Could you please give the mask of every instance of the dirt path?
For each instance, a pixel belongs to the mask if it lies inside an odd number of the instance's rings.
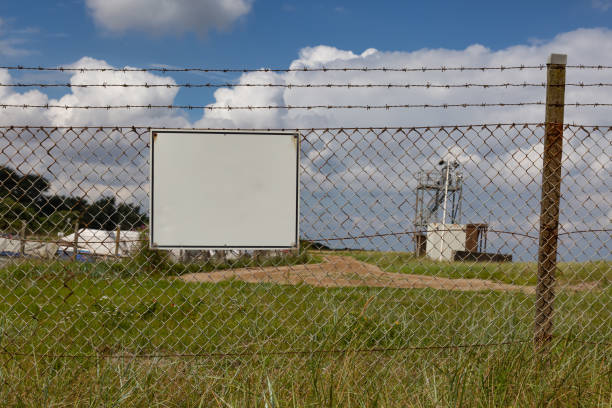
[[[480,279],[454,279],[422,275],[405,274],[386,272],[374,265],[358,261],[350,257],[325,255],[323,263],[302,265],[259,268],[245,268],[212,272],[195,273],[183,275],[178,278],[188,282],[218,282],[231,279],[237,279],[251,283],[272,283],[293,285],[304,283],[319,287],[357,287],[361,286],[378,287],[411,288],[430,288],[444,290],[471,291],[493,290],[500,291],[517,291],[529,294],[535,293],[535,287],[509,284]],[[563,287],[567,290],[586,290],[593,289],[597,284],[582,284],[575,287]]]

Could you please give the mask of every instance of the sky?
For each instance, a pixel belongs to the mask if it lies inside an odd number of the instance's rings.
[[[372,6],[371,2],[224,0],[58,0],[1,1],[0,11],[0,65],[47,66],[131,67],[286,68],[296,64],[303,66],[461,65],[543,64],[549,52],[569,53],[569,63],[610,62],[612,55],[607,51],[611,41],[612,0],[534,1],[497,2],[483,1],[388,1]],[[283,83],[295,79],[299,81],[376,82],[466,82],[477,79],[490,79],[494,82],[545,80],[545,72],[536,72],[483,75],[358,75],[246,75],[217,73],[184,75],[172,74],[171,81],[196,83],[259,80]],[[239,105],[282,101],[286,104],[327,99],[326,92],[292,90],[281,96],[273,90],[249,90],[231,89],[181,89],[139,91],[124,103],[147,103],[195,105],[221,104],[236,100],[252,102]],[[149,115],[160,124],[221,125],[220,118],[230,118],[226,125],[245,125],[238,116],[253,126],[280,126],[295,127],[316,125],[302,116],[281,121],[279,115],[211,113],[205,121],[201,110],[174,111],[172,120],[159,112]],[[95,75],[0,71],[7,82],[105,82],[149,81],[165,83],[170,75]],[[332,94],[339,104],[356,96],[360,100],[413,103],[417,100],[427,103],[440,102],[436,92],[350,92],[336,90]],[[122,90],[71,92],[66,88],[45,88],[37,98],[32,93],[27,101],[115,101]],[[486,102],[542,100],[543,89],[513,92],[498,89],[484,94],[476,90],[453,94],[457,99],[442,95],[449,102],[484,102],[482,96],[491,96]],[[150,121],[134,123],[141,115],[66,115],[60,112],[54,123],[66,123],[145,125]],[[357,120],[372,125],[418,124],[404,111],[400,122],[394,115],[358,115]],[[330,119],[313,118],[321,125],[358,125],[346,111]],[[457,117],[433,113],[415,116],[426,121],[447,116],[450,124]],[[23,100],[26,89],[12,88],[13,102]],[[586,80],[583,72],[568,73],[569,79]],[[511,118],[511,110],[506,110],[502,118]],[[606,77],[594,75],[588,77],[599,81]],[[540,120],[535,114],[527,120]]]
[[[489,1],[398,1],[364,2],[229,0],[27,0],[0,2],[0,66],[129,67],[147,68],[176,67],[231,68],[409,67],[543,65],[550,53],[567,53],[569,64],[612,64],[612,0],[536,1],[493,2]],[[504,108],[351,110],[149,110],[0,109],[0,125],[99,126],[144,126],[226,128],[301,128],[343,126],[378,127],[543,122],[544,106],[521,106]],[[221,89],[131,88],[33,88],[1,87],[0,104],[75,105],[137,104],[230,106],[293,105],[508,103],[544,101],[544,88],[387,89],[267,88],[226,87]],[[415,146],[405,152],[411,164],[389,156],[369,162],[367,169],[347,151],[332,149],[342,136],[315,151],[305,152],[307,182],[334,179],[337,191],[359,181],[361,189],[378,194],[407,193],[401,200],[411,200],[412,180],[399,188],[393,183],[383,188],[378,184],[395,165],[406,169],[407,178],[421,167],[433,166],[439,157],[463,159],[475,185],[485,179],[498,184],[493,193],[512,203],[523,194],[503,181],[515,176],[519,185],[528,186],[530,206],[537,206],[537,190],[534,186],[541,153],[541,141],[518,143],[510,133],[496,135],[495,148],[485,152],[477,146],[491,144],[485,132],[477,132],[462,149],[452,143],[452,138],[431,141],[426,155]],[[308,72],[228,74],[222,73],[181,74],[153,72],[110,73],[90,72],[52,73],[0,69],[0,83],[37,82],[174,84],[184,82],[303,84],[346,83],[455,84],[468,83],[542,83],[547,79],[545,70],[467,72]],[[591,210],[570,208],[564,221],[574,229],[586,225],[607,228],[612,217],[609,191],[610,149],[610,133],[597,133],[578,141],[583,153],[567,156],[568,174],[579,170],[587,182],[580,189],[580,199],[593,201]],[[112,165],[93,156],[79,168],[67,170],[80,151],[65,152],[64,177],[55,179],[54,190],[65,193],[78,171],[102,172],[105,167],[130,193],[124,196],[146,204],[146,173],[136,162]],[[590,125],[612,125],[612,108],[566,107],[566,122]],[[566,102],[612,103],[610,87],[567,87]],[[567,70],[568,83],[612,82],[611,70]],[[84,183],[89,198],[120,193],[101,176]],[[365,211],[367,204],[349,203],[364,225],[373,230],[380,210]],[[525,210],[516,204],[515,213],[492,212],[487,216],[507,228],[518,226],[515,217]],[[393,147],[370,145],[362,151],[365,158],[379,157]],[[104,154],[115,155],[125,146],[118,135],[110,134],[116,145]],[[340,168],[324,169],[316,163],[333,156]],[[31,161],[33,171],[45,173],[45,160]],[[474,206],[466,216],[476,222],[482,207]],[[338,226],[339,233],[349,233],[360,225],[349,228]],[[530,218],[526,229],[536,228],[537,219]],[[473,188],[471,202],[478,202],[478,188]],[[364,181],[350,174],[366,174]],[[399,215],[398,207],[389,214]]]
[[[285,66],[296,57],[301,48],[318,45],[327,45],[359,53],[369,48],[385,51],[412,51],[425,48],[463,49],[474,44],[481,44],[495,50],[519,44],[535,44],[550,40],[557,34],[582,28],[611,27],[612,8],[610,0],[524,1],[502,2],[480,1],[381,1],[375,5],[370,1],[320,1],[180,0],[172,2],[157,0],[24,0],[0,2],[0,10],[3,26],[0,54],[4,61],[25,64],[61,65],[74,62],[85,56],[104,60],[115,66],[127,65],[144,67],[159,64],[182,66],[243,67]],[[169,3],[187,11],[168,11],[159,6]],[[215,4],[229,4],[225,9]],[[186,24],[184,16],[192,16]]]

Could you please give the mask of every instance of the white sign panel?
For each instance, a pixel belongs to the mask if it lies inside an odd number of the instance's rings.
[[[297,133],[284,132],[170,130],[151,130],[150,151],[151,174],[150,243],[152,248],[219,249],[271,249],[294,248],[298,247],[299,187],[299,141]]]

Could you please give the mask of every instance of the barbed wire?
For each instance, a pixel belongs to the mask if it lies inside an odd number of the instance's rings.
[[[543,70],[547,68],[546,64],[539,65],[479,66],[429,67],[425,66],[419,67],[306,67],[284,68],[214,68],[192,67],[163,67],[141,68],[126,67],[122,68],[96,67],[66,67],[62,66],[54,67],[32,66],[0,66],[0,69],[11,70],[36,71],[81,72],[159,72],[163,73],[182,72],[225,73],[241,73],[264,72],[282,73],[287,72],[351,72],[355,71],[362,72],[413,72],[488,71],[529,70]],[[566,65],[565,68],[576,69],[586,69],[603,70],[612,69],[612,65]],[[553,69],[557,65],[551,65]]]
[[[340,109],[382,110],[422,108],[424,109],[433,108],[447,109],[448,108],[465,108],[478,107],[482,108],[497,107],[538,106],[543,106],[547,105],[545,102],[539,101],[534,102],[482,103],[426,104],[397,104],[375,105],[275,105],[253,106],[239,106],[191,105],[156,105],[152,104],[144,105],[140,104],[130,105],[70,105],[48,104],[0,104],[0,108],[45,109],[83,110],[140,109],[166,109],[171,110],[180,109],[191,110],[196,109],[211,110],[262,110],[285,109],[287,110]],[[561,104],[550,104],[547,106],[559,107],[563,106],[568,107],[612,107],[612,103],[608,103],[590,102],[586,103],[576,102]]]
[[[487,123],[455,125],[433,125],[411,126],[393,126],[345,127],[322,127],[300,128],[249,128],[250,131],[295,131],[299,132],[330,131],[367,131],[372,132],[389,131],[393,130],[398,131],[427,130],[442,129],[460,130],[462,129],[469,130],[477,128],[499,128],[504,127],[515,128],[519,127],[523,128],[532,127],[541,128],[545,127],[547,123],[557,124],[553,122],[523,122],[509,123]],[[20,129],[29,130],[34,129],[42,131],[67,130],[75,129],[84,130],[114,130],[118,131],[125,130],[129,130],[136,131],[140,129],[147,132],[153,129],[170,130],[175,128],[155,127],[148,125],[111,126],[107,125],[75,126],[16,125],[4,125],[0,124],[0,129],[13,130]],[[612,124],[608,125],[593,125],[573,123],[564,123],[564,129],[579,128],[577,129],[591,128],[594,130],[603,130],[607,132],[612,131]],[[182,128],[188,130],[212,130],[226,131],[246,130],[239,128]]]
[[[581,65],[566,65],[566,68],[575,69],[594,69],[599,70],[608,69],[612,69],[612,65],[585,65],[579,64]]]
[[[407,83],[403,84],[399,83],[359,83],[355,84],[349,83],[325,83],[308,84],[288,83],[284,84],[264,83],[235,83],[228,82],[224,83],[170,83],[160,84],[138,83],[97,83],[83,84],[61,83],[0,83],[0,87],[28,87],[51,88],[59,87],[74,88],[204,88],[245,87],[282,88],[286,88],[290,89],[295,88],[315,88],[345,88],[349,89],[356,88],[402,88],[406,89],[415,88],[435,89],[472,88],[481,88],[485,89],[494,88],[507,88],[518,87],[522,88],[533,87],[539,87],[543,88],[547,86],[546,82],[536,83],[529,83],[525,82],[521,83],[458,83],[448,84],[426,83]],[[611,87],[612,83],[588,83],[581,82],[577,83],[568,83],[561,85],[550,84],[549,87]]]

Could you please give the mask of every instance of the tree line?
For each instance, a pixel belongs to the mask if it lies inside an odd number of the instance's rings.
[[[113,230],[119,227],[123,230],[128,230],[138,228],[148,224],[148,218],[139,205],[128,203],[118,202],[114,196],[104,196],[90,203],[85,198],[49,193],[51,182],[43,176],[32,174],[21,174],[8,166],[0,166],[0,231],[17,231],[25,221],[29,230],[36,233],[69,232],[74,228],[74,223],[78,221],[80,228],[90,228],[108,230]]]

